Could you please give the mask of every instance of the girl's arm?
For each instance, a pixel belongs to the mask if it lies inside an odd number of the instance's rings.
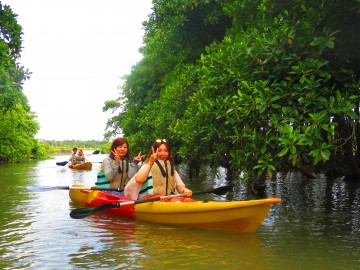
[[[152,149],[152,153],[149,158],[137,173],[135,176],[135,180],[138,184],[142,184],[146,179],[154,163],[157,160],[157,156],[158,148],[155,153],[153,147]]]
[[[153,164],[149,161],[146,163],[145,163],[135,175],[134,177],[136,182],[139,184],[142,184],[146,179],[151,169],[152,165]]]
[[[181,194],[185,193],[187,197],[191,197],[192,196],[192,192],[191,190],[186,188],[185,185],[179,175],[175,169],[174,176],[176,184],[176,190]]]
[[[139,193],[141,189],[141,184],[138,184],[135,180],[135,176],[130,179],[130,180],[126,185],[124,190],[124,194],[126,198],[133,200],[137,200]]]

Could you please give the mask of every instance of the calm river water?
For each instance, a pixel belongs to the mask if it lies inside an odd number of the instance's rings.
[[[30,162],[23,164],[0,165],[0,181],[2,188],[0,210],[0,269],[207,269],[275,269],[360,269],[360,185],[343,182],[340,178],[330,181],[323,177],[310,180],[295,174],[279,175],[277,181],[267,181],[266,197],[282,197],[282,203],[274,206],[262,225],[256,233],[241,233],[182,228],[128,220],[102,213],[78,220],[70,219],[69,212],[75,207],[70,200],[67,190],[47,190],[43,187],[65,186],[80,183],[90,186],[94,184],[99,163],[93,163],[93,169],[88,171],[78,171],[56,165],[56,162],[68,159],[63,156],[51,160]],[[214,177],[202,173],[199,180],[189,180],[183,172],[183,179],[193,191],[207,190],[227,184],[223,171],[219,170],[218,176]],[[239,200],[253,199],[242,185],[237,185],[233,191],[224,196],[204,195],[196,199]],[[93,155],[88,158],[95,162],[99,162],[104,158],[100,155]]]

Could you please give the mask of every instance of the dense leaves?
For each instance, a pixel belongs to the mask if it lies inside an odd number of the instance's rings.
[[[46,158],[48,156],[42,144],[37,141],[34,137],[39,129],[39,126],[36,120],[36,116],[31,112],[27,99],[22,90],[23,82],[29,78],[30,72],[23,67],[17,62],[20,57],[21,47],[21,26],[17,23],[15,15],[9,6],[2,5],[0,1],[0,162],[11,162],[25,160],[31,158]]]
[[[35,116],[31,113],[26,111],[21,105],[17,105],[15,108],[5,111],[0,109],[0,136],[1,140],[0,147],[0,162],[11,162],[25,160],[32,158],[44,158],[48,156],[42,145],[34,138],[39,128],[38,123],[34,120]]]
[[[23,106],[27,106],[27,100],[22,91],[22,85],[24,80],[28,79],[30,73],[18,64],[17,61],[20,57],[21,47],[21,26],[17,23],[16,18],[9,6],[3,6],[0,2],[0,107],[6,110],[13,108],[20,102]]]
[[[276,171],[298,169],[309,175],[316,169],[323,169],[335,175],[343,175],[359,179],[360,173],[360,126],[359,122],[360,84],[360,54],[357,49],[360,45],[360,37],[357,33],[357,28],[360,24],[360,4],[357,0],[311,1],[225,1],[162,0],[154,2],[154,10],[145,26],[145,46],[141,49],[145,58],[134,67],[123,88],[123,96],[118,100],[123,107],[117,119],[112,124],[121,129],[135,146],[147,147],[153,139],[166,137],[171,140],[177,153],[190,163],[207,163],[213,166],[221,165],[249,176],[273,175]]]

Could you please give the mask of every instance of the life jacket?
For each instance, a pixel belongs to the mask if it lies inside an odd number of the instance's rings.
[[[99,167],[97,175],[97,182],[95,184],[98,186],[96,187],[103,188],[109,188],[110,186],[110,182],[108,181],[107,180],[104,173],[102,169],[102,163]]]
[[[121,177],[120,180],[120,185],[114,188],[124,188],[125,184],[125,180],[128,178],[129,164],[129,160],[122,160],[119,165],[118,169],[118,173],[119,173]],[[111,182],[106,179],[105,174],[103,171],[102,167],[102,163],[99,167],[97,175],[97,181],[95,184],[100,188],[110,188]]]
[[[147,177],[147,178],[142,185],[139,194],[140,197],[146,196],[144,195],[154,194],[153,189],[153,180],[151,171],[150,171]]]
[[[151,169],[146,180],[142,185],[139,194],[140,197],[150,194],[155,194],[168,195],[174,192],[175,184],[174,172],[175,170],[173,165],[168,161],[157,160]]]
[[[76,158],[77,162],[83,163],[84,161],[85,163],[85,157],[83,156],[77,156]]]
[[[120,181],[120,185],[115,187],[115,188],[119,188],[124,189],[126,183],[125,183],[128,178],[129,166],[129,160],[127,159],[121,161],[120,164],[118,168],[118,172],[121,176]],[[110,187],[112,186],[110,183]]]

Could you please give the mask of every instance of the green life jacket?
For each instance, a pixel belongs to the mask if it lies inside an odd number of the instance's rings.
[[[103,188],[110,188],[110,183],[106,178],[102,168],[102,164],[101,164],[98,170],[97,178],[97,182],[94,184],[98,186],[96,187]],[[123,176],[122,177],[121,181],[125,181],[126,180],[128,176],[127,174],[129,170],[129,160],[124,160],[123,162],[122,160],[118,168],[118,173]],[[126,184],[125,183],[121,183],[122,186]],[[124,169],[121,168],[124,167]]]
[[[153,189],[153,180],[151,171],[150,171],[147,177],[147,178],[143,184],[142,183],[141,189],[139,193],[139,196],[142,197],[149,194],[154,194]]]
[[[98,170],[97,177],[97,182],[95,184],[98,186],[96,187],[103,188],[109,188],[110,186],[110,182],[108,181],[107,180],[104,173],[102,169],[102,164],[101,164]]]

